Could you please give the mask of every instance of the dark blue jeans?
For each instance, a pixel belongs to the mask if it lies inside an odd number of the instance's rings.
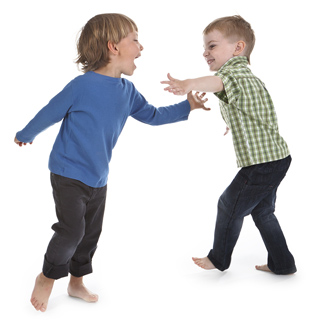
[[[208,257],[217,269],[223,271],[230,266],[232,253],[239,236],[242,226],[244,217],[251,214],[256,226],[259,230],[265,245],[268,252],[268,259],[267,264],[270,270],[276,274],[288,274],[296,272],[296,268],[294,259],[288,248],[284,235],[277,219],[274,214],[277,188],[285,176],[291,163],[291,155],[286,158],[281,160],[251,166],[242,168],[229,186],[220,197],[218,204],[218,209],[213,248],[209,253]]]
[[[47,278],[57,279],[67,276],[69,272],[76,277],[81,277],[92,272],[92,259],[97,247],[97,243],[101,234],[105,205],[107,187],[95,188],[88,186],[77,180],[71,179],[51,173],[51,180],[56,208],[56,212],[58,220],[52,227],[55,232],[49,244],[45,255],[43,267],[43,273]]]

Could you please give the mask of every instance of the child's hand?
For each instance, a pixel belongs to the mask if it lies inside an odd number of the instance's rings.
[[[165,90],[171,92],[176,95],[183,95],[188,93],[192,90],[189,87],[189,80],[183,80],[183,81],[173,78],[168,72],[167,76],[169,80],[170,81],[161,81],[162,84],[166,84],[170,85],[163,90]]]
[[[28,143],[24,143],[20,141],[15,137],[14,142],[20,146],[20,147],[27,144]],[[32,142],[29,143],[32,144]]]
[[[191,91],[190,91],[187,96],[187,98],[189,102],[191,107],[191,111],[195,109],[203,109],[207,111],[212,110],[209,108],[207,108],[203,105],[208,101],[207,97],[206,99],[202,99],[205,95],[207,93],[202,93],[199,97],[199,92],[197,92],[193,95]]]

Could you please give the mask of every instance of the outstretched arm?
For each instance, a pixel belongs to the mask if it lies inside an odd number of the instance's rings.
[[[63,90],[50,100],[48,104],[40,110],[30,122],[26,125],[24,129],[16,133],[15,142],[17,144],[20,146],[33,142],[36,136],[43,131],[54,124],[62,120],[66,115],[69,111],[73,104],[73,99],[72,82],[70,82]]]
[[[161,81],[162,84],[166,84],[170,85],[163,90],[171,92],[176,95],[183,95],[188,93],[193,90],[195,91],[210,92],[219,92],[224,90],[223,82],[220,77],[214,76],[209,76],[198,78],[193,79],[179,80],[174,78],[168,73],[167,78],[168,76],[169,81]]]

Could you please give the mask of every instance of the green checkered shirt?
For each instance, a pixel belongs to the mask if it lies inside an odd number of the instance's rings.
[[[237,160],[238,167],[244,167],[256,164],[268,162],[285,158],[290,154],[286,143],[279,133],[277,119],[273,103],[269,94],[261,80],[254,76],[247,66],[247,58],[243,56],[239,56],[231,59],[224,64],[216,74],[223,82],[225,90],[214,94],[220,99],[220,108],[222,116],[231,131]]]

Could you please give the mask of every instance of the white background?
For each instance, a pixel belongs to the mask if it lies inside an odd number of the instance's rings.
[[[0,313],[2,319],[31,319],[41,316],[45,319],[121,319],[233,319],[240,317],[251,319],[290,319],[294,317],[316,319],[320,316],[321,260],[321,133],[320,129],[321,117],[321,38],[320,11],[317,0],[295,1],[217,1],[213,0],[185,1],[82,1],[19,1],[6,2],[1,9],[1,134],[2,138],[1,169],[1,282]],[[145,49],[136,63],[138,68],[130,79],[149,102],[158,107],[181,101],[184,97],[176,97],[164,91],[160,81],[165,79],[167,72],[180,79],[211,74],[203,58],[202,30],[213,20],[222,16],[239,14],[251,23],[257,38],[251,60],[253,72],[264,81],[275,103],[281,133],[288,143],[293,157],[291,169],[279,190],[276,213],[297,263],[298,273],[292,276],[278,276],[256,271],[253,265],[266,263],[266,251],[259,234],[250,217],[246,217],[240,238],[234,252],[231,268],[224,273],[199,269],[192,263],[191,256],[204,257],[212,246],[218,198],[237,172],[231,136],[224,137],[225,125],[220,115],[217,98],[208,93],[210,112],[194,111],[187,122],[158,127],[151,127],[129,119],[115,149],[110,167],[108,198],[103,231],[94,260],[94,273],[86,277],[86,285],[101,296],[98,304],[89,304],[66,296],[67,278],[57,281],[46,313],[35,312],[29,301],[36,275],[41,271],[43,256],[52,234],[51,226],[56,220],[47,165],[50,151],[59,129],[59,123],[36,137],[33,145],[20,148],[13,143],[13,138],[41,108],[73,78],[81,73],[73,62],[76,56],[76,38],[79,30],[94,15],[109,12],[124,13],[138,24],[140,41]]]

